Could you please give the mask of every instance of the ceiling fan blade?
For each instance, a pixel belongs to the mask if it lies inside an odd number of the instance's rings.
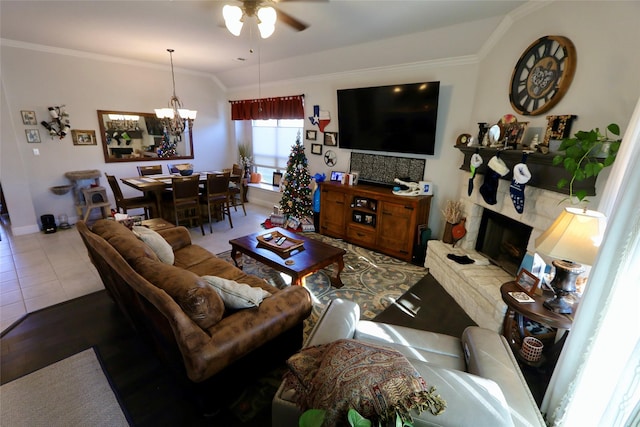
[[[277,19],[281,22],[290,26],[298,31],[303,31],[310,26],[288,14],[284,12],[280,9],[277,9]]]

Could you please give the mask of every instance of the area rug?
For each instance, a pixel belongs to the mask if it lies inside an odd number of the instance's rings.
[[[95,351],[91,348],[3,385],[0,388],[0,425],[8,427],[57,426],[130,426],[107,379],[97,358]]]
[[[346,250],[344,257],[345,266],[340,276],[344,286],[338,289],[331,286],[330,276],[334,274],[336,266],[332,265],[307,277],[305,286],[312,295],[313,305],[312,315],[305,323],[305,337],[315,323],[322,311],[332,299],[341,298],[356,302],[360,306],[361,318],[371,320],[427,274],[427,269],[339,240],[316,233],[306,233],[304,237],[309,237]],[[288,286],[290,278],[251,258],[243,255],[242,260],[244,272],[264,278],[276,287]],[[217,255],[231,262],[230,251]]]

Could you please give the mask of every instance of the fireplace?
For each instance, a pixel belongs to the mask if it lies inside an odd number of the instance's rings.
[[[507,272],[515,276],[525,254],[526,254],[528,242],[532,231],[532,227],[488,209],[484,209],[483,212],[477,239],[475,249],[490,259],[490,261],[500,267]]]

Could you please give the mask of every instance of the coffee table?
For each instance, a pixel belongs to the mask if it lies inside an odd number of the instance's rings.
[[[334,287],[339,288],[344,286],[339,276],[344,267],[343,255],[346,251],[313,239],[277,227],[231,240],[228,242],[232,245],[231,256],[238,267],[236,255],[238,252],[247,255],[276,270],[292,277],[292,285],[304,285],[305,277],[317,271],[334,263],[338,264],[335,277],[330,277],[331,282]],[[258,236],[277,232],[292,239],[303,240],[303,246],[288,253],[283,253],[267,247],[260,243],[257,238]]]

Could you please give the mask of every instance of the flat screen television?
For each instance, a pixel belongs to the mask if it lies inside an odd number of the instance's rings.
[[[396,152],[433,155],[435,151],[437,114],[440,81],[360,88],[337,90],[339,136],[338,141],[341,148],[375,151]]]

